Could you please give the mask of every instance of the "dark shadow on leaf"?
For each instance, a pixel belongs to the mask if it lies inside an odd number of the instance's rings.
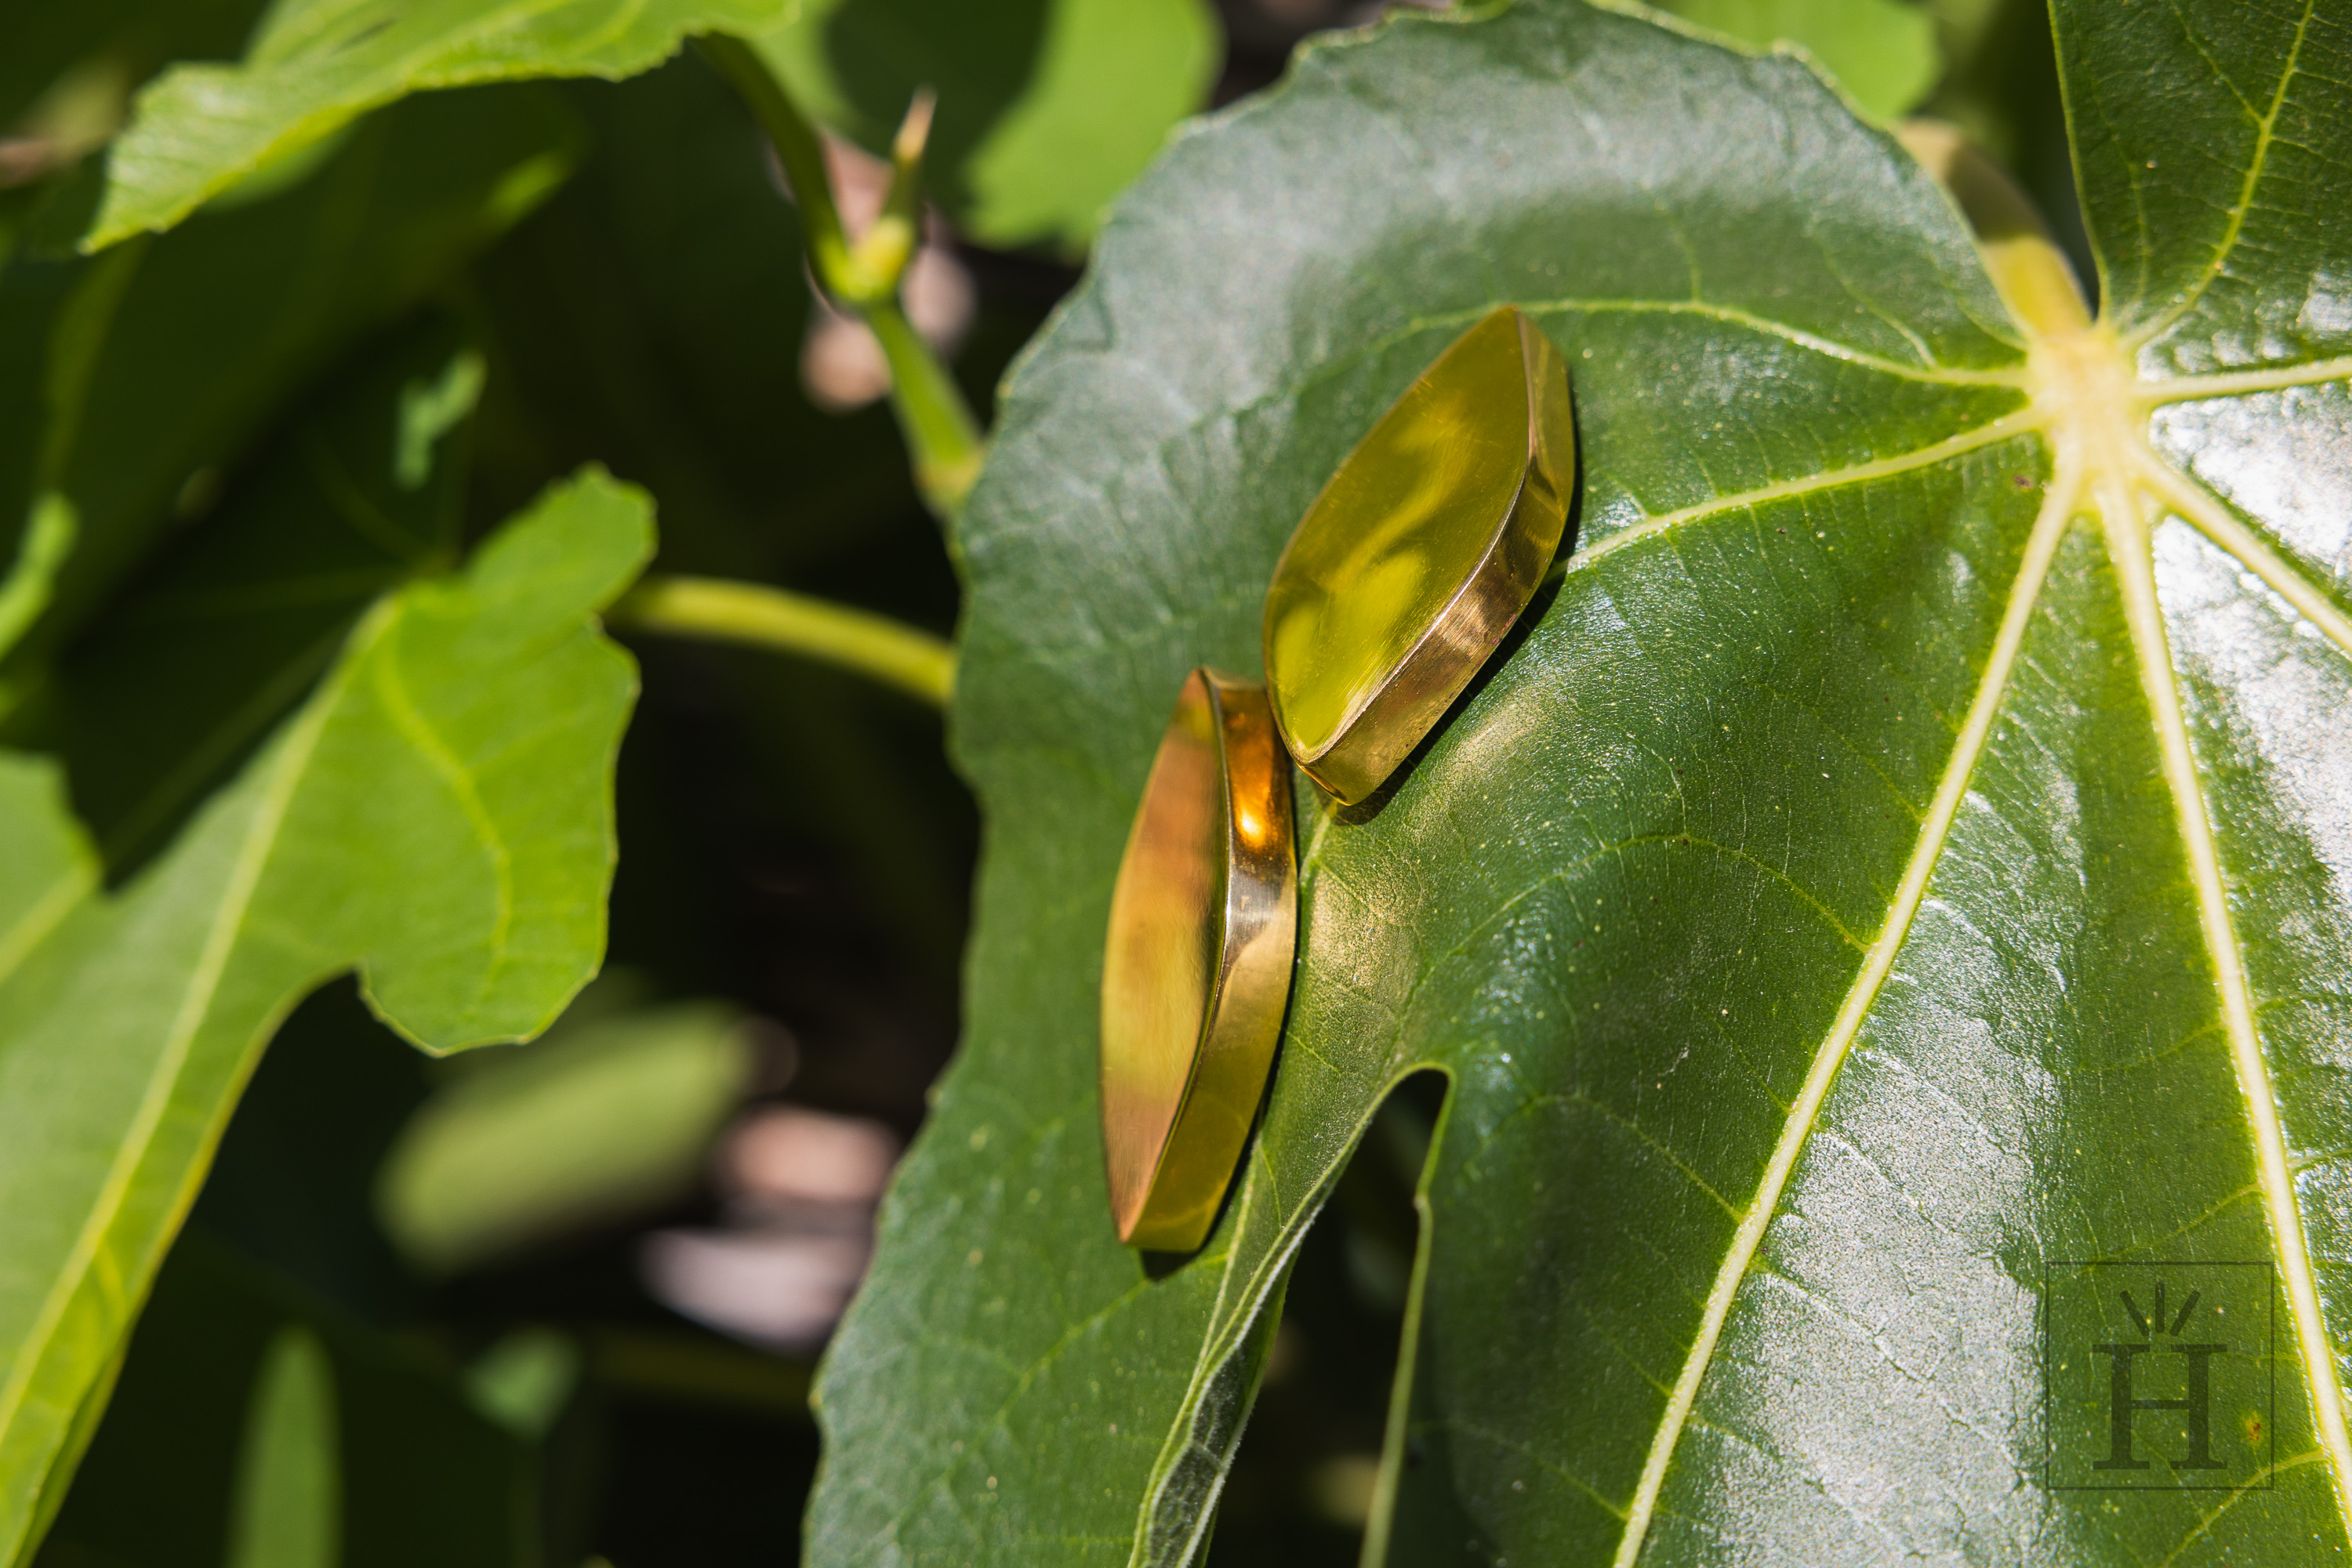
[[[1372,1484],[1387,1433],[1423,1237],[1414,1198],[1436,1138],[1450,1079],[1444,1072],[1423,1068],[1394,1086],[1380,1105],[1297,1251],[1260,1387],[1225,1485],[1207,1568],[1312,1568],[1356,1563],[1375,1496]]]

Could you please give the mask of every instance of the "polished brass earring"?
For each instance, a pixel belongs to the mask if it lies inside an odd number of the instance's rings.
[[[1267,594],[1263,631],[1268,688],[1203,668],[1188,677],[1152,765],[1114,889],[1101,994],[1101,1109],[1110,1203],[1119,1239],[1139,1248],[1189,1252],[1204,1242],[1233,1176],[1269,1072],[1289,994],[1297,916],[1289,761],[1344,805],[1370,796],[1433,728],[1521,616],[1549,566],[1564,530],[1575,453],[1565,365],[1549,342],[1517,309],[1502,307],[1468,330],[1396,402],[1329,479],[1291,537]]]
[[[1269,1069],[1289,991],[1296,927],[1296,879],[1289,771],[1261,687],[1204,668],[1188,677],[1156,755],[1115,885],[1101,994],[1101,1100],[1107,1169],[1115,1224],[1121,1242],[1147,1249],[1190,1252],[1205,1239],[1240,1154]]]
[[[1264,655],[1272,704],[1285,744],[1305,772],[1344,805],[1358,803],[1377,790],[1435,725],[1516,623],[1547,573],[1564,530],[1575,457],[1566,366],[1548,338],[1517,309],[1504,306],[1466,331],[1402,395],[1329,479],[1297,527],[1277,565],[1265,606]]]

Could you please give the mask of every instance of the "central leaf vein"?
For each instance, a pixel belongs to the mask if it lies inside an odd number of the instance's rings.
[[[2112,467],[2095,499],[2120,584],[2126,619],[2190,876],[2234,1069],[2247,1112],[2265,1208],[2320,1441],[2331,1462],[2338,1504],[2352,1523],[2352,1449],[2333,1345],[2329,1342],[2273,1084],[2255,1024],[2248,978],[2176,679],[2155,577],[2150,530],[2142,507],[2145,459]]]
[[[2059,469],[2043,498],[1983,672],[1890,909],[1816,1055],[1750,1204],[1716,1276],[1694,1342],[1653,1437],[1614,1561],[1617,1568],[1633,1568],[1656,1510],[1668,1468],[1741,1283],[1749,1269],[1831,1087],[1908,932],[1990,731],[2059,543],[2065,533],[2082,484],[2079,465],[2062,447]]]

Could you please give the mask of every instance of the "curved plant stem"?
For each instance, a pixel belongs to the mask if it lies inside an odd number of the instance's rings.
[[[917,486],[934,512],[945,521],[956,515],[978,475],[983,457],[983,443],[977,423],[950,372],[907,318],[898,300],[893,297],[865,309],[864,319],[880,344],[891,373],[891,402],[911,455]]]
[[[895,687],[934,706],[944,708],[953,690],[955,656],[950,644],[931,634],[873,613],[761,584],[684,576],[649,576],[605,613],[613,627],[744,645],[835,665]]]
[[[868,234],[853,242],[844,227],[829,184],[820,135],[755,50],[740,38],[713,34],[697,40],[701,51],[745,100],[773,144],[800,210],[812,271],[829,296],[874,331],[891,372],[890,401],[910,454],[919,489],[930,510],[944,521],[953,519],[981,467],[983,441],[980,426],[946,365],[906,318],[898,300],[899,284],[915,247],[920,157],[931,118],[929,94],[919,95],[894,148],[894,180],[885,211]]]

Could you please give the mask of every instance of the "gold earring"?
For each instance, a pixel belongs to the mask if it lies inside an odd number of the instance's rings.
[[[1507,633],[1540,584],[1564,529],[1575,452],[1565,365],[1546,337],[1507,305],[1468,330],[1391,406],[1327,484],[1288,542],[1268,592],[1263,627],[1268,689],[1203,667],[1188,677],[1154,761],[1114,888],[1101,994],[1101,1110],[1110,1203],[1119,1239],[1140,1249],[1193,1251],[1207,1238],[1264,1091],[1289,994],[1297,917],[1289,759],[1345,805],[1370,795],[1428,733]]]
[[[1285,744],[1305,772],[1344,805],[1370,796],[1432,730],[1517,620],[1545,575],[1564,530],[1575,458],[1566,366],[1549,339],[1515,307],[1503,306],[1464,333],[1391,407],[1326,485],[1289,540],[1267,592],[1263,653],[1273,708]]]
[[[1101,994],[1101,1100],[1107,1173],[1119,1240],[1143,1249],[1191,1252],[1204,1241],[1232,1176],[1264,1089],[1287,1001],[1296,933],[1296,879],[1289,771],[1262,687],[1204,667],[1186,679],[1150,772],[1114,888]]]

